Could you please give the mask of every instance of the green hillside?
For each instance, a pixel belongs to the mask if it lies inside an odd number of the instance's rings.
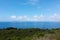
[[[52,29],[42,29],[36,28],[24,29],[20,29],[9,27],[11,28],[8,28],[0,29],[0,40],[60,40],[60,28]]]

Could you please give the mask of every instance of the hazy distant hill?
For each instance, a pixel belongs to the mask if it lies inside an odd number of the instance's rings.
[[[0,40],[60,40],[60,28],[54,29],[41,29],[37,28],[25,29],[20,29],[9,27],[11,28],[0,29]]]

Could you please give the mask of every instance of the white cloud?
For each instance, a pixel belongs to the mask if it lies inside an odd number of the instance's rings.
[[[32,17],[32,21],[38,21],[38,15],[36,15]]]
[[[17,20],[22,21],[27,21],[31,19],[27,16],[25,15],[23,16],[19,16],[18,15]]]
[[[39,15],[34,15],[33,18],[37,18],[38,16]]]
[[[45,17],[43,16],[45,15],[37,15],[33,16],[32,20],[33,18],[33,21],[43,21]]]
[[[22,20],[23,18],[23,16],[19,16],[18,15],[17,20]]]
[[[56,14],[56,13],[52,15],[48,18],[52,21],[60,21],[60,14]]]
[[[13,18],[14,19],[18,17],[14,16],[10,16],[10,18]]]
[[[39,17],[40,18],[44,18],[44,15],[41,14]]]
[[[25,15],[23,17],[26,19],[29,17]]]

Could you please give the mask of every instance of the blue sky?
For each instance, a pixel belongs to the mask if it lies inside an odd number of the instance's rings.
[[[56,21],[60,22],[60,0],[0,0],[0,21],[52,21],[56,22]]]

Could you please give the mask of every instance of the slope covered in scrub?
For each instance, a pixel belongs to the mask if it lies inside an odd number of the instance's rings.
[[[9,27],[11,28],[0,29],[0,40],[60,40],[60,28],[52,29],[43,29],[35,28],[25,29],[21,29],[13,28]]]

